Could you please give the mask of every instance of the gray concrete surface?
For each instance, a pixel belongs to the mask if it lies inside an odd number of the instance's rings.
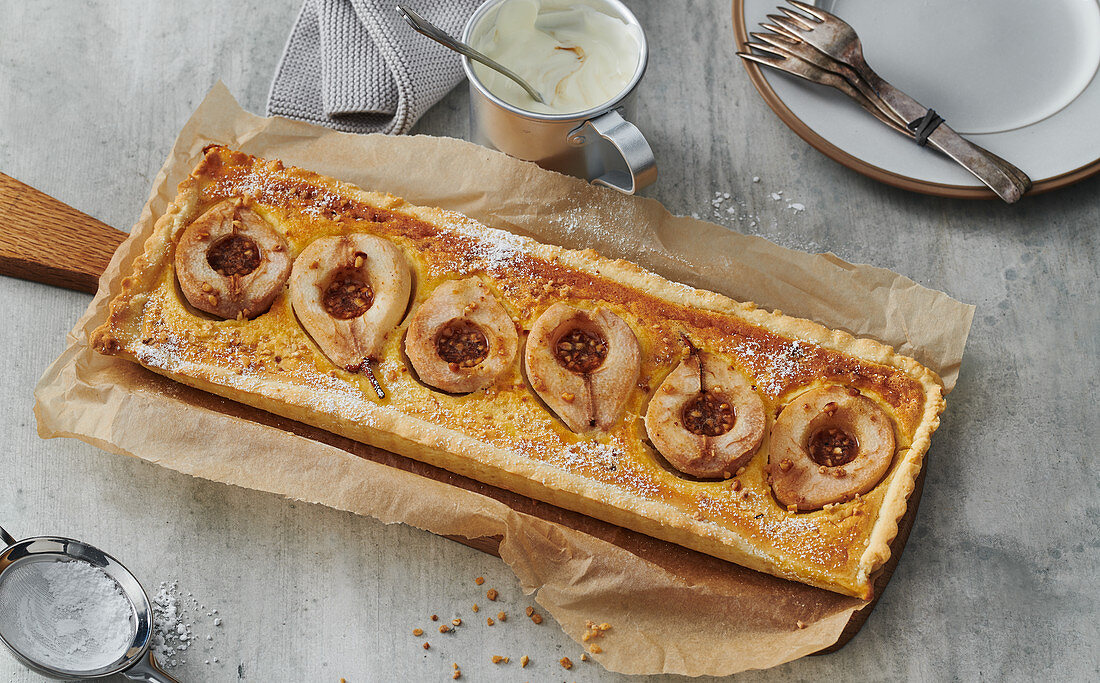
[[[1100,229],[1100,177],[1010,208],[990,202],[949,201],[893,190],[846,170],[809,148],[772,115],[752,88],[734,55],[728,3],[652,2],[633,2],[653,42],[652,66],[640,90],[638,124],[648,133],[661,164],[661,182],[649,192],[675,213],[694,213],[785,244],[893,269],[979,307],[962,374],[932,448],[923,502],[904,560],[865,630],[841,652],[743,676],[746,680],[1096,680],[1100,675],[1100,515],[1097,456],[1098,298],[1097,234]],[[425,533],[269,495],[200,481],[68,440],[40,441],[34,429],[31,389],[89,299],[84,295],[1,277],[3,376],[0,386],[0,522],[15,534],[57,533],[87,539],[123,559],[150,588],[170,579],[224,619],[219,627],[204,612],[192,620],[200,643],[174,671],[183,681],[317,681],[450,680],[451,661],[460,663],[466,680],[619,680],[590,662],[564,673],[555,660],[582,652],[550,622],[539,627],[518,618],[488,637],[435,638],[427,654],[408,633],[434,613],[464,612],[478,596],[472,577],[483,575],[503,593],[501,608],[518,612],[526,603],[509,571],[498,560]],[[131,226],[177,131],[216,79],[223,79],[248,110],[262,112],[270,79],[300,1],[152,3],[0,2],[0,169],[122,230]],[[450,94],[416,128],[421,134],[467,135],[465,87]],[[741,200],[750,219],[712,215],[716,191]],[[39,680],[1,654],[0,681]],[[527,670],[489,664],[493,653],[533,658]],[[798,215],[768,196],[778,190],[808,208]]]

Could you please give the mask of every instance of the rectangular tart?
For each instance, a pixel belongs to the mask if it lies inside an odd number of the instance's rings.
[[[486,227],[458,213],[411,205],[398,197],[367,191],[327,177],[212,145],[157,224],[110,306],[109,320],[91,335],[95,350],[130,360],[176,381],[770,574],[866,599],[872,596],[872,574],[885,563],[944,404],[941,381],[933,372],[885,345],[664,279],[631,263],[541,243]],[[277,233],[291,262],[317,239],[362,234],[388,241],[406,259],[411,277],[410,302],[390,330],[382,330],[368,366],[336,365],[305,327],[284,276],[257,309],[222,317],[197,310],[183,293],[176,252],[190,224],[229,204],[246,208]],[[637,341],[633,386],[626,387],[618,417],[602,427],[574,433],[540,396],[524,362],[524,343],[540,315],[558,302],[584,310],[605,309],[627,324]],[[774,483],[792,464],[771,452],[773,433],[786,406],[811,411],[808,391],[839,389],[868,403],[894,434],[881,473],[860,492],[808,508],[778,501]],[[735,471],[708,478],[688,475],[662,456],[647,435],[646,410],[674,369],[701,351],[729,366],[762,404],[760,438]],[[442,285],[475,277],[513,321],[520,348],[488,385],[462,394],[433,389],[411,366],[405,343],[418,308]],[[842,484],[846,465],[826,462],[813,470]],[[223,275],[255,255],[247,250],[221,264]],[[735,426],[743,408],[737,404],[725,415]],[[692,423],[697,430],[731,428],[713,423]],[[836,402],[819,409],[832,416]]]

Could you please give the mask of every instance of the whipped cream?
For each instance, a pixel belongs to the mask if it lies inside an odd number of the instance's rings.
[[[481,83],[498,98],[527,111],[556,114],[581,112],[611,101],[629,85],[641,57],[642,36],[640,29],[605,11],[606,6],[595,0],[587,2],[566,2],[562,0],[507,0],[488,12],[472,32],[472,46],[518,74],[541,93],[547,104],[536,103],[515,81],[474,61],[473,69]]]

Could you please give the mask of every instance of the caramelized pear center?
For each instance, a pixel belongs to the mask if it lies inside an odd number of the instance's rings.
[[[858,453],[859,445],[855,436],[837,427],[825,427],[815,432],[810,438],[807,445],[807,451],[811,459],[818,464],[827,467],[838,467],[854,460]]]
[[[259,249],[254,241],[248,237],[234,234],[218,241],[211,246],[207,253],[207,259],[210,266],[221,275],[227,277],[247,275],[259,267],[260,263]]]
[[[324,308],[332,317],[343,320],[348,320],[360,316],[370,308],[374,299],[374,292],[357,271],[349,271],[339,272],[331,279],[322,296],[322,304]]]
[[[464,320],[457,319],[449,322],[440,330],[435,339],[436,352],[442,360],[456,367],[469,368],[477,365],[488,357],[488,340],[483,331],[476,325]]]
[[[578,328],[574,328],[560,337],[554,347],[553,352],[556,359],[565,369],[578,374],[585,374],[593,372],[603,364],[608,354],[608,347],[606,339],[596,333]]]
[[[701,393],[684,405],[681,417],[684,426],[688,431],[700,436],[715,437],[729,432],[734,425],[735,415],[732,406],[720,397],[711,394]]]

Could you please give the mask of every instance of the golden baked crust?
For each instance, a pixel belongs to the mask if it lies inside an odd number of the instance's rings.
[[[940,380],[933,372],[882,344],[666,280],[631,263],[606,259],[593,252],[568,250],[487,228],[458,213],[410,205],[398,197],[366,191],[313,173],[212,145],[160,220],[113,302],[108,321],[91,335],[96,350],[124,357],[178,381],[465,475],[765,572],[862,598],[871,597],[871,574],[884,563],[944,404]],[[518,361],[486,388],[461,396],[440,393],[420,383],[410,372],[401,349],[409,314],[386,339],[375,368],[387,398],[380,400],[366,378],[333,365],[296,321],[284,290],[268,311],[252,319],[218,320],[191,308],[181,294],[173,270],[174,245],[189,222],[223,199],[241,197],[284,236],[294,258],[317,237],[362,232],[389,239],[406,253],[414,275],[413,311],[441,281],[476,275],[499,299],[525,337],[538,315],[556,302],[611,309],[632,327],[642,350],[641,380],[625,404],[625,417],[605,433],[577,436],[547,411],[526,382]],[[675,472],[647,442],[642,418],[650,395],[686,354],[683,334],[702,349],[725,358],[751,377],[767,407],[769,431],[779,409],[798,393],[830,383],[854,387],[880,405],[896,424],[898,452],[885,478],[864,496],[814,512],[791,512],[777,503],[767,482],[768,438],[738,477],[724,481],[698,481]]]

